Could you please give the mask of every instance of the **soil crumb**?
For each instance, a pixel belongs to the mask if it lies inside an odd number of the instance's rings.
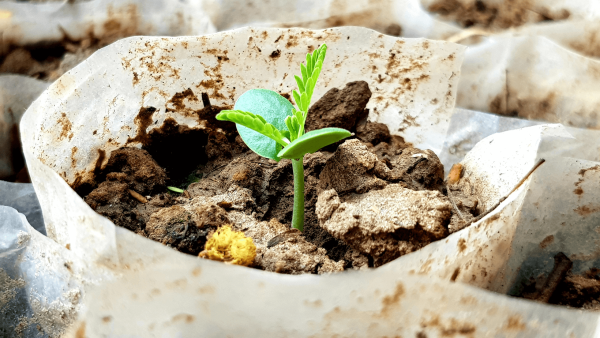
[[[372,94],[366,82],[364,81],[349,82],[342,90],[335,88],[328,90],[323,97],[312,105],[309,109],[308,115],[310,116],[305,125],[306,131],[310,131],[330,127],[343,128],[354,132],[357,122],[367,117],[368,112],[365,108]]]
[[[118,225],[182,252],[197,255],[203,250],[207,240],[220,227],[227,225],[253,239],[257,252],[253,268],[288,274],[320,274],[379,266],[449,235],[455,211],[448,197],[443,175],[443,166],[433,151],[416,149],[396,135],[392,135],[384,124],[369,121],[366,107],[371,93],[365,81],[350,82],[342,89],[331,89],[311,108],[309,130],[328,127],[340,127],[356,132],[354,137],[304,157],[305,203],[304,233],[291,228],[294,194],[292,165],[290,160],[275,161],[261,157],[248,149],[233,126],[213,119],[221,108],[208,105],[196,114],[206,122],[203,130],[192,130],[170,119],[143,136],[142,149],[127,147],[111,152],[107,166],[96,171],[96,181],[85,200],[92,208]],[[460,208],[471,217],[469,206],[477,203],[459,202]],[[195,154],[187,154],[182,144],[195,144]],[[183,194],[170,192],[166,186],[175,186],[184,190]]]

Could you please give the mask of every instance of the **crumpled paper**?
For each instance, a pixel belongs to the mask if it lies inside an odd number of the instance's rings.
[[[364,29],[352,27],[323,31],[243,29],[204,37],[163,39],[140,37],[123,40],[102,50],[55,82],[28,110],[21,127],[30,174],[40,200],[49,236],[79,258],[88,273],[95,273],[97,287],[86,299],[82,313],[71,334],[93,336],[116,334],[207,336],[237,335],[287,336],[353,336],[433,335],[448,332],[514,334],[530,337],[592,336],[598,321],[597,315],[504,298],[450,282],[458,281],[500,292],[519,286],[516,270],[528,256],[520,255],[520,248],[532,248],[539,243],[522,230],[521,215],[534,214],[533,203],[542,203],[538,216],[548,212],[545,200],[523,202],[534,193],[547,191],[546,177],[557,179],[541,171],[545,163],[494,211],[472,226],[375,270],[327,276],[287,276],[220,264],[185,255],[120,228],[94,212],[66,183],[86,179],[86,174],[103,163],[139,129],[134,120],[141,107],[158,107],[154,118],[159,127],[168,115],[192,128],[202,128],[203,122],[185,114],[187,110],[198,108],[192,99],[170,114],[164,111],[171,97],[190,87],[194,93],[207,92],[216,105],[230,105],[247,89],[266,86],[287,94],[295,84],[288,74],[306,54],[306,46],[326,42],[329,48],[325,67],[338,64],[343,71],[322,72],[315,100],[328,89],[361,78],[375,88],[369,107],[375,120],[388,124],[391,130],[417,145],[439,152],[450,123],[463,48],[449,43],[423,40],[399,40]],[[539,150],[548,138],[571,137],[560,125],[544,125],[490,136],[477,144],[464,160],[465,178],[475,182],[480,203],[489,208],[511,191],[539,159]],[[573,195],[566,206],[586,207],[590,202]],[[411,82],[423,76],[412,90],[396,90],[407,77]],[[598,198],[593,179],[584,188],[590,199]],[[548,168],[568,163],[561,158],[547,158]],[[163,60],[162,67],[150,74],[147,68],[155,60]],[[222,86],[207,85],[211,78],[225,79]],[[287,57],[271,57],[286,44]],[[510,246],[516,236],[523,236],[523,246]],[[582,168],[569,165],[569,179]],[[243,67],[250,62],[259,63],[260,67]],[[68,133],[61,135],[64,125],[71,125]],[[442,278],[432,279],[412,275],[420,274]],[[581,253],[586,254],[591,247],[586,245]],[[379,69],[389,71],[384,78]],[[594,222],[597,211],[588,218]]]

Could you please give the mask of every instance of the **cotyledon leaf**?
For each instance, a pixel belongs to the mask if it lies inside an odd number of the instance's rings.
[[[349,131],[339,128],[324,128],[317,130],[311,131],[303,135],[289,144],[278,153],[278,157],[289,159],[297,159],[301,158],[308,153],[313,153],[322,148],[328,145],[339,141],[352,135]]]
[[[285,123],[285,118],[292,115],[294,107],[287,99],[273,91],[265,89],[253,89],[246,92],[239,97],[235,104],[234,109],[252,113],[262,117],[268,123],[272,125],[283,135],[288,131],[287,127]],[[237,129],[242,139],[251,150],[264,157],[278,161],[280,159],[277,155],[282,146],[272,139],[256,131],[236,123]]]

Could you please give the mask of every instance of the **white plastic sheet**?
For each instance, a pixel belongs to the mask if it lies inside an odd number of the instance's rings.
[[[384,269],[364,272],[351,272],[326,276],[283,276],[209,262],[204,263],[189,257],[182,257],[179,261],[169,265],[156,265],[138,273],[128,273],[121,279],[91,293],[86,301],[87,306],[68,337],[134,336],[155,337],[348,337],[486,337],[594,337],[598,314],[549,306],[490,293],[461,283],[452,283],[419,276],[395,275]]]
[[[346,82],[361,79],[368,82],[374,94],[369,104],[374,120],[386,123],[391,131],[424,148],[441,149],[451,116],[463,48],[449,43],[421,40],[399,40],[364,29],[352,27],[321,31],[244,29],[196,38],[128,38],[102,50],[55,82],[28,110],[21,127],[30,173],[41,203],[49,236],[76,255],[102,286],[92,293],[72,334],[92,336],[119,334],[206,336],[238,335],[285,336],[345,336],[442,335],[446,332],[491,333],[501,336],[594,336],[598,315],[511,300],[448,281],[453,279],[504,293],[518,284],[516,269],[529,257],[517,252],[537,244],[520,225],[524,214],[545,215],[554,203],[530,200],[533,193],[543,195],[549,185],[538,183],[554,176],[537,172],[499,207],[475,225],[375,270],[327,276],[286,276],[216,263],[185,255],[117,227],[93,211],[67,184],[83,179],[138,131],[134,120],[141,107],[158,107],[154,118],[159,126],[169,116],[193,128],[202,128],[203,122],[185,114],[186,109],[165,113],[170,97],[190,87],[196,94],[207,92],[216,105],[230,105],[247,89],[261,87],[288,93],[295,86],[291,75],[310,47],[325,42],[330,46],[315,100],[330,88],[343,86]],[[477,197],[488,208],[509,192],[539,159],[539,149],[549,138],[570,137],[563,127],[550,124],[491,136],[479,143],[465,159],[465,178],[477,183]],[[597,181],[590,180],[584,188],[589,199],[598,198]],[[591,202],[573,195],[566,206],[585,207]],[[549,169],[570,162],[548,158]],[[592,211],[586,220],[594,223],[600,214]],[[401,87],[407,78],[414,84],[411,89]],[[519,246],[511,244],[520,235],[525,242]],[[123,277],[113,283],[99,280]],[[581,250],[586,255],[592,247],[588,245]],[[443,279],[417,277],[415,273]],[[214,87],[214,78],[224,82]],[[188,109],[198,107],[190,100]],[[573,179],[574,169],[565,173]]]

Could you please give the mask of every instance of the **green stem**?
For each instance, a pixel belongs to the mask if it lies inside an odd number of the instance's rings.
[[[303,232],[304,218],[304,177],[303,158],[297,160],[292,160],[293,173],[294,179],[294,203],[293,210],[292,227],[297,229]]]

